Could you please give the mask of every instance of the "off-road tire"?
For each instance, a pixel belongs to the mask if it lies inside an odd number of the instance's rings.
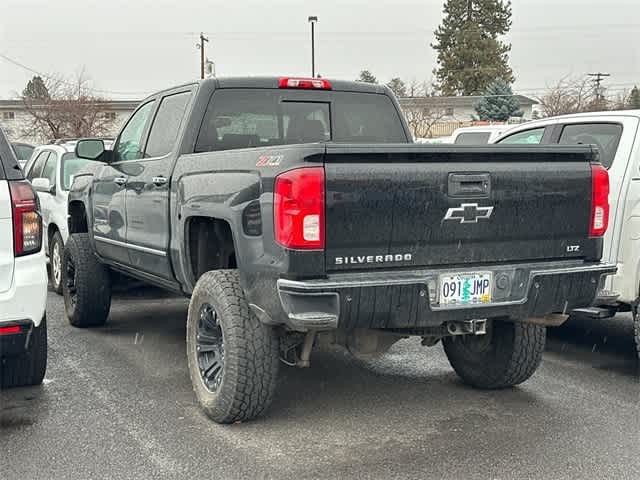
[[[274,328],[261,323],[249,308],[240,284],[238,272],[234,270],[216,270],[204,273],[199,279],[192,295],[188,311],[187,328],[187,355],[189,372],[196,397],[206,415],[218,423],[227,424],[251,420],[265,411],[272,401],[275,389],[279,364],[279,341]],[[223,367],[219,385],[213,391],[206,386],[200,369],[196,338],[202,309],[210,306],[217,312],[218,325],[222,333],[223,354]]]
[[[474,387],[482,389],[498,389],[510,387],[520,384],[531,377],[540,364],[546,341],[546,327],[525,323],[494,320],[488,323],[487,337],[483,335],[471,335],[447,337],[443,340],[444,349],[451,365],[459,377],[466,383]]]
[[[4,358],[0,358],[0,388],[4,388],[34,385],[39,385],[42,381],[45,375],[47,363],[47,331],[46,318],[44,318],[38,327],[34,327],[31,333],[29,341],[29,345],[26,352],[20,355]]]
[[[49,270],[50,276],[49,278],[51,290],[60,295],[62,295],[62,287],[63,283],[62,278],[62,260],[64,249],[64,243],[61,235],[57,230],[49,243],[49,258],[50,262]],[[57,281],[56,278],[56,274],[55,269],[59,267],[60,273]],[[58,247],[58,260],[54,258],[56,254],[54,250]],[[56,268],[57,261],[60,262]]]
[[[105,325],[109,312],[111,301],[111,282],[109,269],[100,263],[94,253],[87,233],[71,234],[64,249],[62,268],[63,272],[62,280],[65,309],[70,325],[77,327],[92,327]],[[73,267],[73,276],[69,267]]]

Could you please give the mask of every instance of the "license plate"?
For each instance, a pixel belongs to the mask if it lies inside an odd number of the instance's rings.
[[[492,288],[492,272],[479,272],[477,273],[466,273],[462,274],[450,273],[440,275],[439,280],[439,301],[440,305],[462,305],[487,304],[491,302]]]

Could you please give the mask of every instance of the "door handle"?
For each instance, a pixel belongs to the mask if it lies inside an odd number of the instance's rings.
[[[152,183],[156,186],[161,186],[166,184],[168,180],[166,177],[162,176],[157,176],[159,177],[153,177],[152,179]]]
[[[113,180],[117,185],[122,186],[124,186],[127,182],[127,178],[125,177],[117,177]]]

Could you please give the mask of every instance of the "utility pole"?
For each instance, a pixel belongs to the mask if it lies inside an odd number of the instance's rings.
[[[601,84],[602,80],[606,77],[612,76],[608,73],[596,72],[598,73],[590,73],[587,75],[594,78],[593,82],[595,83],[596,100],[599,107],[604,100],[604,96],[601,88]]]
[[[200,43],[196,44],[196,48],[200,50],[200,61],[201,71],[200,78],[203,79],[205,78],[205,49],[204,44],[205,42],[209,42],[209,39],[204,36],[202,32],[200,34]]]
[[[311,73],[312,78],[315,78],[315,47],[314,30],[314,26],[317,21],[318,21],[318,17],[316,16],[309,16],[308,21],[311,25],[311,37],[312,69],[312,75]]]

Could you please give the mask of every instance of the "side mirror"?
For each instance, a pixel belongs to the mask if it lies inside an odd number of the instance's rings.
[[[105,151],[105,146],[103,140],[99,139],[82,139],[77,141],[75,148],[75,153],[76,157],[89,160],[96,160],[100,158]]]
[[[50,184],[49,178],[34,178],[32,181],[32,185],[34,189],[38,192],[53,193],[54,186]]]

